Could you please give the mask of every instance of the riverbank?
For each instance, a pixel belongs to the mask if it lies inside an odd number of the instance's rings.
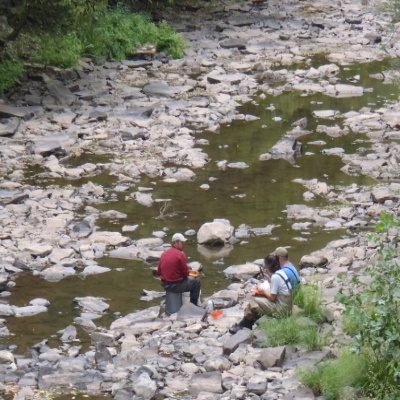
[[[29,82],[24,83],[0,105],[2,144],[0,150],[2,221],[1,245],[3,294],[18,289],[18,275],[26,271],[50,283],[78,273],[89,280],[92,274],[109,273],[96,261],[102,256],[131,246],[130,259],[142,261],[156,260],[163,248],[164,236],[132,241],[126,233],[137,228],[126,223],[120,233],[101,230],[96,226],[99,219],[124,220],[124,212],[99,210],[99,205],[111,199],[105,182],[114,179],[113,193],[127,194],[125,199],[149,208],[160,202],[147,187],[138,187],[143,176],[173,184],[194,181],[197,171],[209,162],[204,142],[196,139],[198,131],[219,132],[221,125],[237,120],[253,121],[255,116],[238,112],[238,105],[251,100],[255,94],[268,98],[290,90],[300,91],[304,96],[316,93],[339,98],[365,95],[369,90],[358,85],[356,75],[352,82],[340,82],[336,76],[348,63],[381,60],[388,54],[375,44],[388,39],[376,29],[387,21],[375,10],[360,3],[342,2],[340,7],[331,2],[308,3],[235,3],[203,4],[195,11],[182,11],[177,27],[190,43],[186,58],[171,61],[167,56],[94,65],[90,60],[82,60],[77,71],[32,70]],[[333,347],[320,352],[308,353],[301,349],[262,350],[249,344],[252,335],[244,331],[236,339],[227,334],[227,328],[242,317],[242,298],[238,305],[225,309],[223,318],[212,319],[202,309],[194,319],[190,310],[174,318],[159,317],[159,306],[119,318],[107,329],[96,328],[96,318],[109,310],[107,299],[94,298],[86,295],[76,299],[80,312],[74,323],[91,332],[93,348],[82,354],[73,320],[61,335],[61,345],[52,348],[44,342],[32,349],[32,358],[12,353],[13,348],[2,351],[1,375],[5,391],[12,385],[20,389],[17,399],[33,397],[33,389],[72,388],[91,393],[106,393],[120,399],[138,396],[150,399],[158,392],[167,397],[180,393],[188,398],[301,398],[314,398],[309,391],[298,387],[294,369],[329,356],[343,336],[339,326],[335,327]],[[328,140],[318,144],[320,149],[343,160],[346,173],[367,175],[386,183],[370,186],[335,187],[318,180],[298,180],[305,187],[304,203],[316,196],[344,205],[318,209],[304,204],[287,204],[286,217],[297,230],[322,225],[326,230],[345,229],[352,233],[371,226],[383,210],[397,212],[399,199],[397,126],[399,102],[377,108],[371,107],[341,113],[335,109],[313,111],[320,131],[330,138],[354,132],[367,136],[371,144],[370,150],[346,155],[342,148],[330,148]],[[322,281],[327,302],[336,321],[343,307],[332,299],[339,286],[336,275],[358,276],[373,259],[376,249],[360,234],[327,244],[326,248],[301,259],[303,279]],[[48,311],[47,299],[36,299],[23,306],[8,304],[5,296],[0,312],[5,318],[23,318]],[[267,153],[260,148],[260,159],[266,162],[275,157],[291,160],[296,156],[287,147],[278,147]],[[306,139],[308,121],[300,121],[285,135],[289,142]],[[76,190],[55,184],[46,188],[40,187],[40,179],[66,180],[81,179],[83,183]],[[100,158],[74,165],[67,158],[90,153]],[[241,289],[236,285],[223,295],[237,303]],[[242,227],[232,236],[241,241],[252,234],[250,228]],[[247,168],[242,164],[219,160],[221,168]],[[325,53],[326,62],[313,66],[311,55]],[[395,42],[388,52],[393,56],[399,51]],[[1,330],[3,335],[9,334],[6,319]],[[30,184],[26,183],[26,170],[30,171]]]

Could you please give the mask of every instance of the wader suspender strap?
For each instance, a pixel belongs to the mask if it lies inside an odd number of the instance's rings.
[[[289,279],[285,279],[282,275],[279,274],[279,271],[275,273],[285,282],[285,283],[290,293],[291,293],[292,289],[289,286],[290,281]]]
[[[299,282],[300,284],[300,281],[297,276],[292,270],[291,268],[283,266],[281,269],[284,270],[286,270],[290,271],[291,275],[293,275],[295,278],[298,284]]]

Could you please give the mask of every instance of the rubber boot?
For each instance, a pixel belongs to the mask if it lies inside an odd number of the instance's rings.
[[[231,334],[235,334],[236,333],[243,328],[247,328],[251,330],[253,326],[254,323],[255,322],[246,318],[243,318],[240,322],[229,329],[229,331]]]

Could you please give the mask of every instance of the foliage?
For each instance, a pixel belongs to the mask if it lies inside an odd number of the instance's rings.
[[[74,67],[77,63],[80,57],[82,50],[82,46],[80,41],[74,32],[71,32],[64,35],[56,36],[47,35],[40,40],[40,45],[39,49],[36,53],[35,57],[38,62],[45,64],[63,68],[67,68]]]
[[[394,400],[400,398],[400,334],[398,329],[400,321],[400,272],[398,238],[400,220],[396,215],[383,212],[375,229],[376,233],[370,235],[369,240],[377,245],[376,263],[366,268],[371,277],[370,283],[361,291],[356,290],[357,279],[353,281],[354,285],[348,296],[340,292],[336,300],[345,303],[344,324],[346,330],[355,337],[351,358],[357,365],[353,372],[349,370],[341,377],[341,371],[346,369],[341,359],[321,364],[314,371],[302,371],[303,382],[311,387],[317,393],[323,394],[327,400],[339,399],[345,386],[351,386],[369,398],[380,400]],[[353,379],[349,381],[345,379],[347,375]]]
[[[392,387],[393,382],[400,383],[400,333],[398,328],[400,323],[400,270],[398,240],[398,228],[400,224],[399,217],[382,211],[380,221],[376,227],[376,234],[370,235],[370,240],[375,242],[378,246],[378,259],[377,264],[367,267],[372,279],[370,285],[358,298],[365,316],[365,320],[357,337],[356,348],[359,353],[366,350],[370,351],[374,364],[380,366],[380,378],[364,388],[367,393],[374,392],[377,399],[383,399],[381,391],[385,392],[382,388],[388,386]]]
[[[183,56],[186,45],[181,36],[172,29],[165,21],[157,25],[151,22],[149,16],[142,14],[134,14],[126,7],[118,5],[118,1],[104,0],[53,0],[50,8],[47,0],[5,0],[0,3],[0,14],[6,17],[5,27],[0,34],[0,60],[4,72],[0,78],[1,90],[5,90],[15,82],[21,74],[20,62],[34,61],[48,65],[65,68],[75,66],[82,55],[107,58],[122,59],[134,52],[139,46],[151,44],[159,51],[167,51],[175,58]],[[16,63],[4,62],[11,59],[21,61]],[[108,7],[109,2],[114,5]]]
[[[308,284],[304,284],[300,285],[297,285],[294,291],[293,296],[294,303],[302,309],[304,315],[318,322],[323,321],[325,315],[324,310],[322,304],[322,292],[321,288],[316,285]]]
[[[180,35],[171,27],[163,20],[160,25],[157,33],[157,37],[155,42],[157,46],[157,50],[162,51],[167,51],[175,58],[179,58],[183,57],[185,49],[187,46]]]
[[[0,92],[3,92],[8,89],[15,84],[23,73],[24,69],[22,63],[16,61],[6,60],[0,64]]]
[[[158,51],[166,50],[174,57],[183,57],[185,45],[181,36],[174,31],[167,23],[162,22],[159,27],[150,21],[149,16],[144,14],[132,14],[124,7],[118,6],[118,7],[100,12],[91,19],[80,17],[80,24],[81,28],[79,35],[84,47],[86,55],[93,56],[97,56],[101,55],[117,59],[121,59],[125,58],[127,54],[134,52],[137,47],[150,43],[155,45]]]
[[[341,399],[346,387],[352,387],[356,388],[361,386],[363,377],[368,363],[363,355],[355,355],[346,349],[340,355],[337,359],[326,360],[320,363],[312,370],[299,370],[300,378],[303,384],[309,387],[313,391],[314,395],[319,396],[323,395],[326,400],[336,400]]]
[[[295,344],[302,345],[308,350],[320,350],[327,342],[327,336],[321,333],[317,324],[304,324],[304,317],[297,314],[282,318],[276,319],[274,318],[260,319],[260,326],[266,336],[265,347],[271,347],[286,345],[291,345]]]

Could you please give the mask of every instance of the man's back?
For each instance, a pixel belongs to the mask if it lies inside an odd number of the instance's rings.
[[[286,274],[288,277],[293,288],[300,283],[300,277],[298,272],[294,265],[292,263],[288,262],[289,263],[284,264],[281,268]]]

